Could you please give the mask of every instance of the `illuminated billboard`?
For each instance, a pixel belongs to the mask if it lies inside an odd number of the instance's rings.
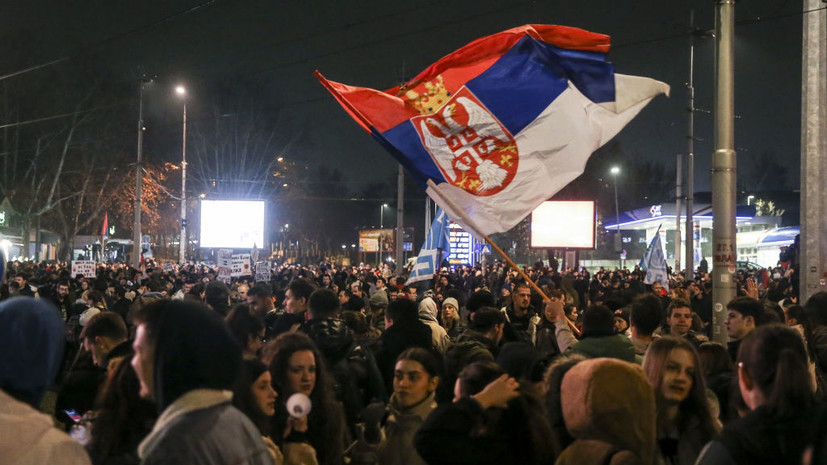
[[[200,246],[204,248],[226,248],[249,249],[255,246],[261,249],[264,245],[264,219],[265,205],[264,201],[207,200],[201,200]]]
[[[384,229],[376,229],[360,230],[359,235],[359,252],[380,252],[394,253],[395,233],[393,228],[388,228]]]
[[[531,248],[540,248],[594,249],[596,228],[595,219],[595,201],[546,201],[532,212],[531,229]]]
[[[450,252],[448,259],[449,265],[456,266],[468,265],[469,266],[473,265],[475,257],[474,252],[474,240],[471,234],[463,230],[459,224],[452,222],[449,225],[450,230],[449,234]]]

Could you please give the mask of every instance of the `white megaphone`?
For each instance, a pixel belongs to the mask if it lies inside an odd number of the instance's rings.
[[[286,403],[286,408],[289,415],[295,418],[304,418],[309,414],[312,408],[312,404],[310,398],[306,395],[302,393],[295,393],[289,397]]]

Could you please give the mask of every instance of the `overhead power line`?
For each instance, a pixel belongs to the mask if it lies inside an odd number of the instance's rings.
[[[165,17],[157,21],[131,29],[121,34],[115,35],[82,49],[74,54],[62,57],[21,70],[0,76],[0,81],[26,73],[51,66],[86,54],[95,49],[102,47],[111,43],[142,32],[178,18],[192,13],[216,2],[218,0],[208,0],[202,3]]]

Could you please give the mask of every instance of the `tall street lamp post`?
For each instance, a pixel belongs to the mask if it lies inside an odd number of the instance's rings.
[[[141,215],[142,201],[141,203],[142,185],[142,151],[144,126],[143,117],[143,98],[144,86],[153,80],[145,76],[139,80],[139,104],[138,127],[137,153],[136,172],[136,183],[133,230],[133,241],[132,264],[135,269],[140,268],[142,251]]]
[[[615,252],[620,254],[622,245],[622,242],[620,234],[619,221],[618,193],[617,190],[617,176],[620,172],[620,167],[614,166],[609,170],[614,179],[614,196],[616,211],[616,233],[614,241],[615,245]],[[619,258],[619,269],[622,268],[622,258]]]
[[[379,255],[379,261],[381,266],[382,258],[383,246],[384,240],[383,242],[382,232],[384,228],[383,216],[384,214],[384,208],[388,206],[388,203],[383,203],[380,207],[380,232],[378,236],[379,244],[378,243]]]
[[[179,247],[179,264],[183,266],[186,262],[187,232],[186,192],[186,169],[187,165],[186,158],[186,129],[187,125],[186,110],[186,89],[182,86],[177,86],[175,90],[177,95],[183,99],[183,118],[182,153],[182,162],[181,166],[182,170],[181,210],[181,233]]]
[[[382,229],[384,228],[383,217],[384,212],[384,208],[388,206],[389,205],[385,203],[380,206],[380,229]]]

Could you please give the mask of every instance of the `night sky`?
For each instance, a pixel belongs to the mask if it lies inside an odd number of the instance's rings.
[[[189,87],[188,115],[194,120],[206,115],[220,99],[221,89],[240,85],[266,107],[275,127],[280,154],[312,165],[323,164],[342,168],[354,187],[380,176],[391,176],[396,163],[347,116],[311,74],[316,68],[333,81],[385,90],[412,76],[436,60],[476,38],[527,23],[546,23],[579,27],[612,36],[613,47],[609,57],[618,72],[652,77],[672,85],[671,98],[658,97],[618,136],[625,158],[659,160],[673,168],[676,154],[685,152],[690,9],[695,6],[696,28],[714,28],[714,2],[635,0],[595,1],[532,1],[502,0],[381,2],[372,0],[283,2],[230,0],[210,2],[170,0],[69,2],[50,0],[5,0],[0,8],[0,36],[25,34],[37,41],[41,53],[21,66],[0,59],[0,76],[62,57],[94,60],[125,86],[135,81],[139,69],[159,77],[146,95],[149,155],[174,160],[178,157],[180,106],[170,90],[180,82]],[[740,168],[762,152],[769,152],[789,166],[788,187],[798,188],[800,151],[801,1],[745,0],[736,4],[736,141]],[[713,40],[696,39],[696,108],[712,110]],[[713,135],[712,114],[698,113],[696,120],[696,183],[698,191],[709,189],[709,164]],[[25,81],[43,71],[33,71],[10,79]],[[124,106],[124,112],[136,112],[133,104]]]

